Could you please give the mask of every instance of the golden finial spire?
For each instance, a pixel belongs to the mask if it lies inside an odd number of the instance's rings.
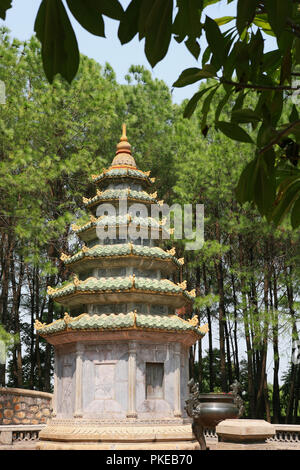
[[[117,148],[116,155],[113,161],[111,166],[128,166],[136,168],[136,164],[134,159],[131,154],[131,146],[128,141],[126,133],[126,125],[127,124],[123,123],[122,128],[122,135],[120,139],[120,141],[117,145]]]
[[[123,141],[121,142],[126,141],[127,143],[128,139],[127,141],[126,129],[126,125],[124,122],[122,125],[122,135],[120,141]]]

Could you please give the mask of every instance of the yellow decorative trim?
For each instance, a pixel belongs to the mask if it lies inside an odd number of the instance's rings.
[[[187,281],[185,280],[181,283],[176,284],[182,289],[185,290],[187,286]]]
[[[96,219],[98,218],[94,217],[91,213],[89,217],[91,222],[94,223],[98,220]]]
[[[98,179],[97,178],[101,175],[94,174],[91,175],[92,180]]]
[[[84,254],[85,253],[89,251],[89,248],[85,245],[84,245],[81,250]]]
[[[194,289],[190,291],[189,290],[188,294],[193,297],[195,298],[196,296],[196,290]]]
[[[91,200],[89,198],[83,197],[82,200],[84,204],[86,204]]]
[[[209,329],[208,324],[206,324],[198,328],[198,332],[199,331],[204,334],[208,333]]]
[[[166,250],[166,253],[171,254],[173,257],[176,253],[175,247],[173,247],[169,250]]]
[[[81,228],[82,227],[76,224],[72,224],[71,227],[71,229],[75,232]]]
[[[196,315],[194,316],[190,319],[189,318],[188,322],[190,325],[195,327],[198,326],[199,320],[197,316]]]
[[[184,265],[184,258],[179,258],[178,261],[181,265]]]
[[[74,274],[73,283],[75,286],[76,287],[80,285],[81,283],[81,282],[76,274],[75,276]]]
[[[150,178],[151,183],[155,183],[156,178],[154,177],[152,178]]]
[[[65,253],[61,253],[60,258],[61,261],[65,261],[69,259],[70,257],[70,255],[66,255]]]
[[[34,324],[34,328],[37,330],[38,330],[46,326],[46,323],[42,323],[38,320],[36,319]]]
[[[98,197],[99,195],[99,197],[104,193],[98,189],[97,189],[96,193]]]
[[[146,172],[143,173],[147,176],[150,176],[151,171],[148,171]]]
[[[72,317],[66,312],[65,311],[64,317],[63,319],[66,324],[68,325],[68,322],[69,324],[71,320],[72,322]]]
[[[132,312],[133,314],[134,323],[133,328],[135,329],[137,328],[136,321],[137,315],[137,311],[136,309]]]
[[[162,206],[164,204],[164,200],[161,200],[157,202],[159,206]]]
[[[47,294],[50,295],[54,294],[55,293],[57,289],[52,288],[51,286],[47,286]]]
[[[152,198],[155,198],[156,200],[157,196],[157,191],[153,192],[155,193],[150,194],[151,199]]]

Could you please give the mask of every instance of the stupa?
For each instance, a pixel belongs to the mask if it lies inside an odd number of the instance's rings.
[[[64,317],[48,325],[36,322],[36,332],[55,347],[53,413],[45,428],[40,433],[39,449],[198,449],[199,445],[192,433],[191,422],[184,409],[188,394],[189,366],[189,348],[206,333],[206,326],[199,327],[197,317],[185,321],[175,311],[194,302],[194,292],[187,292],[185,282],[178,283],[179,273],[184,260],[175,258],[175,249],[164,250],[158,246],[159,241],[148,236],[150,227],[160,235],[164,229],[162,221],[132,213],[133,204],[141,204],[149,210],[152,204],[158,204],[156,193],[147,192],[154,182],[149,173],[137,169],[123,124],[123,133],[111,166],[98,175],[91,175],[96,187],[96,194],[92,199],[82,198],[90,215],[89,222],[81,226],[73,225],[72,229],[83,243],[82,249],[73,256],[62,254],[61,258],[74,274],[70,282],[57,288],[48,287],[48,294],[68,311]],[[126,228],[134,222],[140,227],[142,236],[132,237]],[[115,237],[106,237],[102,229],[109,226],[115,230]],[[110,216],[102,210],[109,203],[116,213]],[[127,214],[120,213],[120,201],[127,201]]]

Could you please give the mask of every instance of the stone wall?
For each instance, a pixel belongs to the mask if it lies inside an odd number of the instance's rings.
[[[14,424],[24,425],[45,424],[51,415],[52,407],[52,394],[38,391],[14,388],[0,388],[0,425],[16,425]]]

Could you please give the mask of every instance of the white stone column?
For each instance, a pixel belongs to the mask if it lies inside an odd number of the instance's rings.
[[[82,417],[82,354],[84,349],[82,344],[78,343],[76,349],[76,359],[75,380],[75,404],[74,417],[77,418]]]
[[[55,348],[54,355],[54,384],[52,402],[52,417],[54,417],[54,419],[57,415],[57,406],[58,386],[58,360],[59,360],[58,356],[59,356],[57,351]]]
[[[180,362],[181,356],[181,347],[180,343],[175,343],[174,346],[174,364],[175,368],[174,387],[174,417],[182,417],[181,406],[180,382],[181,381],[180,372],[181,360]]]
[[[129,356],[128,357],[128,408],[126,416],[129,418],[137,418],[136,407],[136,352],[137,346],[135,341],[130,341],[128,349]]]

